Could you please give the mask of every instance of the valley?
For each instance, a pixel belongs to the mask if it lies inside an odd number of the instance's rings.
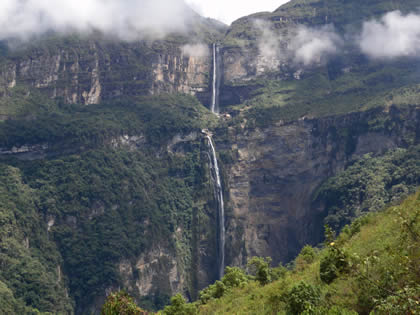
[[[320,301],[366,314],[377,306],[370,300],[363,305],[346,296],[340,284],[322,286],[315,271],[330,248],[324,243],[326,223],[338,236],[338,244],[360,255],[351,274],[361,271],[361,260],[372,256],[347,232],[366,216],[361,233],[368,233],[378,221],[378,233],[366,236],[367,245],[379,236],[402,247],[385,232],[388,220],[381,217],[382,211],[407,199],[413,226],[418,225],[416,193],[420,182],[420,65],[417,47],[404,52],[382,50],[380,54],[362,39],[369,36],[369,26],[386,27],[385,19],[416,18],[418,1],[292,0],[273,12],[246,16],[228,26],[192,13],[186,32],[175,32],[158,39],[121,40],[102,33],[72,34],[48,33],[15,47],[2,40],[0,50],[0,255],[0,303],[8,314],[98,314],[109,294],[124,289],[143,310],[156,311],[164,309],[178,292],[202,314],[230,314],[237,305],[234,299],[244,299],[244,307],[260,293],[261,314],[272,314],[291,306],[279,296],[293,287],[297,279],[321,286]],[[251,284],[202,303],[202,291],[212,295],[212,285],[239,268],[246,269],[250,260],[255,257],[270,257],[272,268],[285,271],[283,277],[263,287],[252,277],[244,281]],[[417,289],[418,273],[403,275],[404,283],[393,283],[387,290]],[[302,249],[309,245],[316,253],[312,262],[302,262]],[[416,235],[409,250],[410,264],[418,262]],[[387,296],[374,293],[368,298],[385,301]],[[255,309],[240,308],[241,314],[254,314]],[[395,272],[394,261],[383,267]],[[388,254],[379,244],[381,260]],[[384,218],[395,216],[389,209]],[[339,283],[349,280],[339,276]]]

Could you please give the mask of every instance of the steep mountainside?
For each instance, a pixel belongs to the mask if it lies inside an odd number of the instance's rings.
[[[98,311],[106,295],[123,287],[146,309],[162,308],[178,291],[191,300],[197,299],[197,292],[219,278],[220,231],[217,200],[208,141],[211,135],[217,152],[225,202],[226,265],[245,266],[252,256],[271,256],[275,265],[292,261],[306,244],[316,245],[323,240],[325,222],[338,230],[365,212],[374,211],[413,192],[419,184],[420,90],[420,57],[414,54],[389,58],[375,58],[361,49],[360,38],[365,22],[398,9],[404,14],[417,11],[418,1],[293,0],[272,13],[257,14],[237,20],[228,29],[217,22],[194,15],[187,34],[173,34],[159,40],[121,41],[96,31],[88,36],[49,33],[31,42],[18,45],[0,44],[0,266],[0,296],[8,312],[84,314]],[[219,104],[221,115],[214,115],[208,108]]]
[[[328,178],[338,173],[368,153],[373,157],[381,155],[390,150],[400,147],[404,148],[419,142],[419,124],[420,112],[417,107],[403,109],[391,108],[386,110],[378,109],[363,112],[317,119],[309,119],[250,130],[245,130],[237,135],[234,131],[226,142],[232,146],[225,147],[220,143],[218,148],[234,152],[233,162],[226,164],[226,183],[229,188],[229,204],[228,233],[231,246],[227,247],[229,265],[244,265],[249,257],[255,256],[272,257],[274,263],[287,262],[294,258],[305,244],[315,245],[322,241],[325,212],[324,202],[329,202],[331,196],[323,196],[318,204],[312,202],[314,195],[321,184]],[[413,183],[414,187],[420,182],[416,176]],[[399,182],[390,182],[391,188]],[[361,196],[362,200],[367,197]]]
[[[317,1],[291,1],[274,12],[251,15],[233,23],[222,42],[223,80],[221,91],[221,106],[234,118],[225,122],[217,144],[222,154],[229,156],[225,164],[225,178],[229,200],[228,234],[231,245],[227,247],[229,264],[244,265],[249,257],[256,255],[273,257],[274,263],[287,262],[294,258],[301,248],[308,243],[314,245],[322,240],[324,218],[332,198],[341,198],[333,195],[316,195],[320,185],[328,178],[344,170],[366,154],[373,158],[391,150],[410,147],[419,141],[419,106],[420,60],[416,55],[394,58],[377,58],[362,51],[359,43],[364,22],[379,19],[387,12],[399,10],[404,14],[417,12],[417,4],[412,1]],[[334,50],[317,55],[317,49],[323,45],[330,45]],[[418,177],[409,180],[404,177],[403,183],[409,182],[415,187],[418,183]],[[402,182],[397,180],[389,182],[388,189]],[[362,203],[366,195],[357,198]],[[344,187],[340,194],[346,194]]]
[[[172,305],[163,311],[163,315],[182,314],[324,314],[332,315],[339,314],[345,315],[368,314],[417,314],[420,308],[420,294],[418,265],[420,257],[419,228],[420,201],[417,194],[405,200],[402,204],[391,207],[385,211],[363,217],[344,229],[336,240],[330,233],[324,248],[320,250],[306,245],[294,262],[290,271],[283,267],[269,268],[264,260],[254,260],[254,270],[249,265],[247,271],[236,268],[227,269],[227,273],[223,279],[202,292],[199,301],[193,304],[187,304],[178,296],[172,300]]]

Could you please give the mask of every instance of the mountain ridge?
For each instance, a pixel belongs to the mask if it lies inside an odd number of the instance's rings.
[[[387,200],[403,198],[418,185],[417,161],[420,132],[420,73],[415,56],[385,60],[367,57],[353,41],[341,45],[340,39],[349,29],[361,31],[362,23],[399,8],[404,13],[416,10],[416,1],[292,1],[271,13],[260,13],[237,20],[228,28],[202,17],[188,34],[173,34],[164,39],[126,42],[95,33],[88,36],[51,34],[27,44],[24,49],[2,49],[0,68],[0,175],[6,184],[10,174],[18,178],[12,188],[0,184],[0,201],[9,206],[0,209],[0,229],[19,231],[0,243],[0,265],[13,260],[15,268],[0,273],[0,296],[13,301],[13,312],[98,313],[106,295],[123,287],[144,307],[151,310],[162,309],[176,292],[196,301],[199,292],[217,279],[217,217],[204,130],[211,130],[219,163],[226,209],[226,264],[243,268],[252,256],[272,256],[275,264],[291,262],[307,243],[314,246],[323,240],[323,224],[327,221],[338,230],[371,207],[375,210]],[[294,40],[303,34],[310,38],[329,40],[337,49],[324,51],[318,58],[298,59]],[[212,44],[220,44],[220,116],[215,116],[208,110],[212,96],[213,63]],[[35,275],[19,259],[35,264],[50,259]],[[357,166],[363,167],[367,180],[357,180]],[[361,196],[353,204],[349,199],[355,189]],[[33,230],[26,224],[26,215],[37,224]],[[15,248],[21,257],[17,260],[10,248]],[[336,21],[336,28],[325,26]],[[56,308],[50,305],[59,300]]]

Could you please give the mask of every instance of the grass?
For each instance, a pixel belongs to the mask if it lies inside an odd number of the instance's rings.
[[[331,65],[319,68],[317,72],[309,73],[300,80],[272,80],[262,78],[246,83],[257,87],[243,104],[231,106],[228,110],[236,111],[240,110],[243,118],[250,122],[250,126],[264,127],[280,120],[285,121],[292,121],[305,117],[310,118],[321,117],[367,110],[373,108],[394,105],[420,105],[420,72],[412,66],[412,60],[400,60],[390,63],[370,62],[366,64],[362,64],[348,73],[343,73],[336,77],[331,77]]]
[[[207,304],[201,305],[197,303],[197,314],[291,314],[289,309],[292,289],[302,282],[319,289],[319,301],[313,305],[310,312],[304,314],[369,314],[372,310],[374,314],[417,314],[420,309],[420,289],[418,285],[420,278],[418,267],[420,260],[420,192],[408,198],[398,206],[393,206],[379,213],[372,213],[354,222],[351,226],[347,226],[332,244],[328,242],[322,250],[315,250],[315,258],[310,262],[306,262],[302,252],[295,261],[295,267],[288,271],[283,278],[264,286],[255,281],[251,281],[239,288],[229,288],[221,298],[210,300]],[[336,250],[345,254],[348,265],[331,284],[327,284],[322,281],[320,275],[320,264]],[[405,294],[407,298],[397,299]],[[395,301],[389,304],[389,300]]]

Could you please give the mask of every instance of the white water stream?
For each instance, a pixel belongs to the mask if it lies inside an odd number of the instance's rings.
[[[225,218],[224,207],[223,190],[221,180],[220,172],[217,159],[216,149],[211,134],[207,133],[207,137],[209,145],[210,152],[209,154],[211,166],[212,178],[217,203],[218,217],[218,251],[219,277],[222,278],[224,273],[225,261]],[[213,71],[212,94],[211,110],[214,114],[218,115],[218,106],[219,84],[218,80],[219,76],[218,70],[219,72],[218,55],[219,49],[216,44],[213,44]]]
[[[215,147],[212,139],[211,135],[207,135],[210,151],[210,158],[211,164],[212,178],[217,205],[218,215],[218,248],[219,278],[223,277],[225,264],[225,221],[224,206],[223,191],[220,174]]]

